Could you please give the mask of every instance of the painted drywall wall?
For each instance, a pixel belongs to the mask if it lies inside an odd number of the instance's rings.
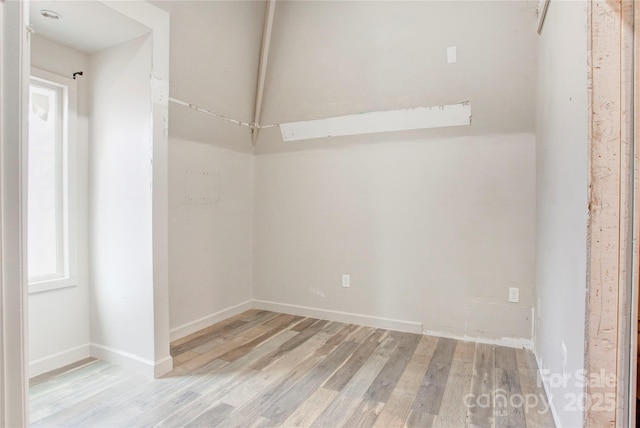
[[[0,7],[1,34],[0,47],[0,175],[2,185],[0,214],[0,260],[2,267],[0,274],[0,301],[2,316],[0,322],[2,345],[0,351],[0,424],[4,426],[25,426],[28,422],[27,327],[26,314],[27,298],[23,281],[26,274],[26,267],[23,261],[26,253],[22,244],[27,238],[23,227],[26,218],[21,206],[22,196],[22,182],[26,164],[26,138],[28,134],[27,123],[23,120],[28,114],[28,92],[25,83],[28,79],[30,64],[30,52],[27,27],[28,21],[28,2],[4,2]]]
[[[309,2],[279,1],[276,8],[261,124],[270,124],[381,110],[450,104],[472,100],[474,121],[471,128],[452,128],[431,132],[430,137],[523,132],[533,132],[534,122],[536,0],[514,2],[488,1],[449,2],[445,1],[415,2]],[[254,108],[256,82],[265,7],[262,1],[235,2],[231,1],[153,1],[171,14],[171,96],[237,120],[251,121]],[[203,142],[246,152],[252,152],[249,129],[171,103],[170,134],[172,138]],[[256,151],[263,152],[295,150],[301,146],[283,145],[277,127],[261,130]],[[447,48],[457,46],[457,63],[448,64]],[[322,147],[324,143],[308,142],[306,147]]]
[[[169,14],[147,2],[110,2],[103,3],[127,19],[133,20],[151,30],[150,41],[152,48],[152,67],[147,80],[141,80],[137,83],[142,87],[151,86],[150,96],[152,122],[151,137],[152,141],[151,158],[152,232],[153,284],[154,348],[154,366],[151,375],[158,377],[170,371],[173,366],[170,353],[169,314],[168,247],[168,125],[169,64],[170,20]],[[150,367],[145,367],[146,372]]]
[[[169,223],[170,330],[172,338],[180,337],[232,314],[229,310],[241,310],[252,295],[252,260],[253,256],[252,211],[252,151],[250,130],[178,104],[169,103],[170,168],[169,187]],[[170,55],[171,75],[170,96],[223,115],[244,121],[252,119],[265,2],[257,1],[242,2],[224,1],[211,2],[193,1],[153,1],[154,5],[166,10],[171,15],[171,46]],[[187,171],[216,173],[220,186],[220,199],[215,203],[198,204],[194,201],[185,201],[185,175]]]
[[[146,36],[94,54],[90,57],[91,81],[91,145],[89,155],[89,183],[91,322],[92,354],[108,359],[122,357],[121,364],[136,364],[132,367],[153,376],[153,366],[155,361],[154,340],[154,299],[152,229],[152,152],[151,85],[143,82],[149,82],[152,66],[152,49],[151,36]]]
[[[89,108],[88,101],[89,84],[85,78],[78,78],[76,91],[77,101],[76,137],[78,170],[78,221],[79,243],[78,254],[79,282],[77,286],[29,295],[29,347],[30,377],[75,361],[89,355],[90,332],[88,275],[87,212],[87,156],[89,132],[88,123]],[[88,64],[89,60],[88,55],[35,35],[31,39],[31,63],[34,67],[69,79],[75,71],[83,71],[89,73]]]
[[[423,135],[434,138],[468,135],[485,135],[534,131],[536,64],[536,1],[401,1],[313,2],[279,1],[276,7],[261,125],[315,119],[367,112],[452,104],[464,101],[472,102],[473,126],[435,130]],[[324,148],[327,140],[309,141],[303,145],[283,143],[277,127],[261,130],[256,149],[258,153],[295,150],[301,147]],[[457,59],[453,64],[448,61],[448,47],[456,47]],[[396,137],[378,136],[375,141],[397,141]],[[335,139],[343,145],[355,140]],[[370,138],[359,142],[370,143]]]
[[[549,376],[570,376],[556,388],[550,388],[551,399],[559,423],[565,427],[582,427],[582,411],[572,406],[582,390],[576,377],[577,371],[584,368],[585,305],[587,245],[586,240],[587,216],[588,130],[587,85],[587,19],[585,2],[551,2],[538,44],[538,83],[536,171],[537,179],[536,275],[537,311],[536,352],[542,367],[549,371]],[[567,351],[566,359],[563,363],[563,342]]]
[[[170,322],[172,333],[179,336],[217,320],[215,314],[228,308],[243,304],[252,298],[253,223],[253,156],[194,142],[171,139],[170,144],[170,164],[169,212],[170,218],[169,240],[170,256],[169,268],[170,282]]]
[[[170,96],[222,115],[246,122],[252,121],[255,99],[255,92],[265,7],[265,1],[215,1],[185,0],[180,2],[172,1],[152,1],[153,4],[169,12],[171,16],[171,50],[170,54],[171,74]],[[172,103],[170,107],[170,137],[190,141],[199,141],[239,151],[252,152],[250,130]]]
[[[307,150],[314,147],[334,147],[335,151],[314,152],[313,156],[337,156],[338,162],[352,162],[354,171],[367,171],[354,154],[343,161],[340,158],[351,150],[381,163],[373,147],[371,153],[357,145],[385,142],[391,153],[401,145],[411,159],[414,145],[420,158],[421,146],[435,144],[434,153],[452,153],[444,137],[490,133],[514,134],[477,140],[474,138],[454,140],[475,148],[471,152],[483,156],[486,141],[519,141],[512,146],[529,148],[528,162],[534,162],[530,134],[534,129],[535,96],[535,2],[475,2],[454,5],[445,2],[278,3],[267,90],[272,98],[265,101],[265,123],[418,105],[458,102],[470,98],[474,114],[472,127],[341,138],[285,146],[270,146],[269,133],[279,137],[277,128],[261,131],[266,137],[258,142],[257,152]],[[154,2],[172,14],[172,96],[241,120],[250,120],[264,5],[258,2]],[[519,260],[506,278],[496,279],[498,268],[477,274],[476,284],[470,286],[465,282],[482,269],[474,262],[467,272],[444,283],[456,283],[464,302],[451,318],[423,312],[420,305],[409,316],[397,307],[380,309],[365,298],[360,303],[329,305],[329,308],[425,322],[425,329],[484,338],[531,338],[533,264],[531,205],[528,215],[519,217],[527,225],[509,245],[519,243],[518,251],[507,252]],[[170,261],[171,291],[171,330],[178,329],[239,301],[225,288],[213,292],[201,285],[179,292],[182,276],[213,284],[219,278],[234,276],[227,273],[201,270],[204,261],[216,252],[216,243],[204,245],[202,254],[189,254],[185,235],[194,233],[195,225],[212,227],[203,220],[187,223],[200,209],[178,201],[183,188],[172,178],[170,239],[186,251],[173,250]],[[197,165],[206,150],[189,141],[251,152],[247,129],[226,125],[204,114],[171,103],[172,177],[183,173],[191,161]],[[271,254],[271,246],[276,245],[261,233],[270,233],[270,222],[283,222],[256,206],[254,220],[262,229],[256,230],[255,265],[274,274],[265,281],[256,274],[255,298],[315,306],[319,302],[288,299],[290,285],[282,286],[270,263],[290,250],[277,249]],[[255,178],[256,203],[267,202],[276,192],[288,193],[287,186],[296,186],[297,178],[292,172],[283,187],[268,185]],[[506,287],[522,284],[520,304],[506,304]],[[494,312],[496,304],[502,316],[500,326],[483,325],[484,313]],[[531,176],[523,180],[517,170],[501,171],[504,182],[531,183]],[[327,175],[322,192],[339,191],[339,179]],[[446,47],[458,46],[458,63],[447,64]],[[232,265],[242,265],[247,259],[237,252]],[[375,195],[376,185],[363,183],[361,188]],[[495,264],[504,247],[487,256]],[[409,194],[422,195],[422,187],[411,187]],[[424,290],[411,280],[407,290]],[[258,158],[257,162],[276,162],[278,158]],[[425,274],[419,266],[407,276]],[[436,299],[439,303],[451,297],[445,292]],[[298,227],[291,234],[303,234],[310,232]],[[353,222],[351,213],[338,222]],[[214,159],[223,159],[229,155],[216,152]],[[310,287],[316,297],[321,287]],[[416,23],[398,28],[398,22]],[[506,316],[518,322],[504,323]],[[399,160],[396,165],[400,170],[405,160]],[[401,179],[390,187],[406,184]],[[220,36],[218,30],[235,36]],[[415,43],[415,40],[430,40],[430,43]],[[448,210],[436,214],[446,218]]]
[[[530,341],[532,336],[531,310],[534,302],[535,150],[533,133],[495,136],[403,141],[292,153],[257,156],[255,162],[255,238],[254,291],[256,299],[399,320],[422,323],[424,330],[449,335],[518,342]],[[508,287],[520,287],[520,303],[507,303]],[[351,288],[341,288],[341,274],[351,274]]]

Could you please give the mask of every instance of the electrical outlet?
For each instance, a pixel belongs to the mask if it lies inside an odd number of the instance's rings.
[[[509,290],[508,301],[512,303],[516,303],[519,302],[519,288],[514,287],[510,287]]]
[[[342,277],[342,287],[347,288],[351,287],[350,286],[350,275],[346,274],[343,274]]]

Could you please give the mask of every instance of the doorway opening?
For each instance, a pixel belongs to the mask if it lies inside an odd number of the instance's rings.
[[[28,282],[26,291],[28,324],[27,374],[33,380],[70,364],[80,364],[88,358],[98,358],[153,377],[170,370],[173,364],[169,353],[167,255],[165,198],[156,196],[166,194],[167,109],[168,95],[168,14],[145,2],[113,2],[92,0],[83,2],[69,1],[34,1],[29,4],[30,21],[35,33],[30,36],[29,51],[31,60],[28,108],[29,137],[26,151],[28,167],[23,176]],[[31,416],[31,423],[46,420],[46,413]],[[51,400],[64,400],[70,397],[47,397]]]

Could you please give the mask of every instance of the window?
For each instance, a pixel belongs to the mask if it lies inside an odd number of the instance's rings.
[[[27,197],[27,256],[29,291],[35,292],[76,285],[77,280],[76,253],[75,212],[76,206],[74,186],[70,179],[74,177],[75,157],[73,132],[75,124],[75,94],[72,81],[43,72],[33,70],[29,91],[29,119]]]

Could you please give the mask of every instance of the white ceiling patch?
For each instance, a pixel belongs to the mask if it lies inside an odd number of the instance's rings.
[[[461,103],[448,105],[365,113],[315,120],[279,124],[283,141],[292,141],[319,138],[377,133],[410,130],[471,125],[471,109],[470,102],[466,101]]]

